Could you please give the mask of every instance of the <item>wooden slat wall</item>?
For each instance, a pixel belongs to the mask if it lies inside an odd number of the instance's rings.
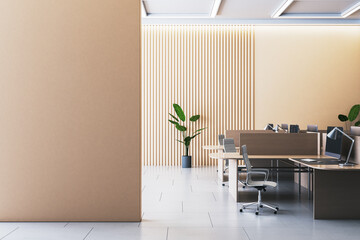
[[[215,165],[215,161],[208,158],[208,152],[202,150],[201,145],[217,144],[217,135],[231,129],[254,129],[255,120],[254,115],[254,31],[253,26],[235,25],[142,25],[142,158],[143,164],[156,166],[163,165],[181,165],[181,156],[184,150],[182,145],[175,140],[180,139],[180,135],[168,121],[168,113],[173,112],[172,103],[179,103],[183,108],[187,118],[192,115],[201,114],[201,119],[195,124],[197,128],[208,127],[203,134],[193,140],[190,150],[194,166]]]

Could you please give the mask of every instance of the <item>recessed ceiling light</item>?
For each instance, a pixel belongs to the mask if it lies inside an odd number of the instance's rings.
[[[149,14],[146,9],[145,5],[144,0],[142,0],[141,3],[141,13],[142,17],[151,18],[211,18],[215,18],[218,13],[220,7],[222,2],[222,0],[213,0],[213,5],[210,12],[208,14],[202,13],[204,14],[163,14],[165,13],[159,14]]]

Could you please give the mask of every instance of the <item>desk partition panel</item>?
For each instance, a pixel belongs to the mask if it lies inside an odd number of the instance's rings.
[[[233,138],[236,147],[240,147],[240,133],[269,133],[269,134],[273,133],[276,134],[274,132],[267,130],[226,130],[225,133],[225,137],[228,138]]]
[[[315,155],[319,153],[319,143],[320,135],[315,133],[316,134],[301,134],[279,133],[244,132],[239,134],[239,145],[247,145],[248,153],[250,155]]]

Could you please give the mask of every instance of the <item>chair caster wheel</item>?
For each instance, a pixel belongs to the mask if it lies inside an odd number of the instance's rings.
[[[276,207],[277,210],[279,210],[279,207]]]
[[[277,214],[277,211],[274,211],[274,214]]]
[[[225,171],[222,172],[225,173]]]
[[[260,214],[258,213],[260,212],[255,212],[256,215]]]
[[[240,212],[243,212],[243,209],[240,209]]]
[[[260,208],[263,208],[263,205],[260,205]]]
[[[241,187],[244,189],[245,189],[245,186]]]
[[[223,186],[225,186],[224,182],[222,185]]]

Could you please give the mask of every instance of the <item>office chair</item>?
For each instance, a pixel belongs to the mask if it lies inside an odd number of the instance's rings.
[[[287,132],[288,130],[288,124],[281,124],[281,128],[285,131]]]
[[[290,125],[290,133],[299,133],[300,131],[299,125]]]
[[[356,136],[360,136],[360,127],[356,126],[351,126],[350,129],[350,135]]]
[[[318,132],[318,126],[316,125],[307,125],[307,132]]]
[[[274,125],[272,123],[268,123],[265,127],[264,130],[273,130]]]
[[[218,141],[219,145],[223,146],[224,145],[223,141],[225,137],[223,134],[219,134],[218,137]]]
[[[234,139],[230,138],[225,139],[223,140],[224,148],[224,152],[229,153],[234,152],[235,154],[236,150],[234,142]]]
[[[242,145],[242,152],[246,167],[247,173],[245,185],[248,187],[256,188],[258,191],[258,201],[256,202],[247,203],[243,204],[241,210],[240,208],[240,212],[244,212],[242,211],[249,206],[254,205],[256,205],[256,210],[255,214],[258,215],[259,213],[260,208],[264,208],[262,207],[268,208],[274,210],[274,214],[276,214],[279,209],[278,207],[274,207],[270,205],[263,203],[261,199],[261,190],[265,191],[266,187],[270,186],[271,187],[276,187],[278,183],[270,181],[267,181],[269,174],[269,170],[267,169],[255,169],[253,170],[247,153],[247,149],[246,145]],[[252,177],[254,176],[263,177],[263,180],[253,180]]]
[[[224,152],[229,153],[233,153],[237,152],[236,149],[234,142],[234,139],[228,138],[230,139],[224,139]],[[244,165],[238,165],[238,172],[240,172],[247,167]],[[244,185],[242,186],[245,187],[245,183],[239,180],[240,183]],[[228,164],[228,162],[230,160],[226,160]],[[225,185],[224,183],[223,186]]]
[[[224,152],[236,152],[235,144],[234,143],[234,139],[229,138],[227,139],[224,138],[222,142],[223,142],[224,150]],[[229,165],[229,160],[227,159],[226,158],[225,163],[224,173],[225,173],[227,169],[228,171]],[[225,183],[222,183],[223,186],[225,186]],[[219,142],[220,140],[220,136],[222,135],[219,135]],[[223,134],[222,136],[224,136]]]

